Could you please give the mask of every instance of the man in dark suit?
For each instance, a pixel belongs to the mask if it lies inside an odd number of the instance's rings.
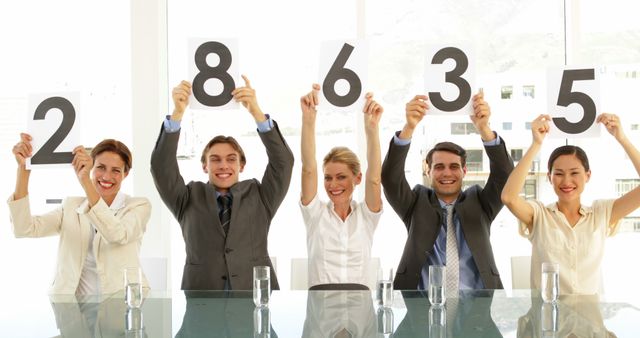
[[[489,126],[490,109],[481,92],[473,97],[473,112],[471,119],[484,143],[485,150],[490,161],[490,174],[484,188],[476,185],[462,191],[462,181],[466,173],[466,150],[451,142],[439,142],[426,156],[427,175],[431,187],[417,185],[411,190],[404,173],[405,162],[413,132],[428,110],[427,95],[417,95],[406,105],[406,123],[402,130],[394,135],[382,167],[382,182],[386,198],[407,227],[408,236],[394,283],[395,289],[428,289],[428,265],[448,265],[447,275],[453,273],[450,268],[459,265],[457,289],[495,289],[503,287],[494,259],[490,239],[490,226],[503,205],[500,198],[502,188],[514,166],[503,141]],[[457,264],[447,264],[447,229],[450,225],[453,230],[451,239],[456,246]],[[448,207],[451,213],[445,212]]]
[[[151,157],[151,171],[157,189],[164,202],[180,224],[185,242],[186,257],[181,288],[187,290],[218,290],[223,289],[252,290],[252,266],[271,266],[271,289],[278,289],[279,285],[267,249],[267,239],[271,221],[288,191],[294,160],[293,155],[274,121],[262,112],[256,100],[255,91],[244,75],[245,86],[237,88],[232,92],[233,98],[247,109],[258,125],[258,133],[265,147],[269,162],[261,182],[256,179],[239,181],[239,175],[243,170],[246,160],[243,150],[233,137],[215,136],[204,148],[201,159],[203,171],[209,175],[209,182],[193,182],[185,183],[179,171],[176,155],[181,121],[191,93],[191,84],[183,81],[173,89],[174,112],[164,122]]]

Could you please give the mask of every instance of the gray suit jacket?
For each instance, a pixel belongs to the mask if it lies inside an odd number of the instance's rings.
[[[269,161],[261,182],[255,179],[241,181],[232,186],[230,190],[233,197],[231,213],[231,221],[227,238],[219,221],[215,187],[209,183],[191,181],[186,186],[179,171],[176,155],[179,133],[166,133],[163,126],[151,157],[151,172],[157,189],[163,201],[179,222],[185,242],[186,257],[181,288],[185,290],[216,290],[223,289],[227,278],[233,290],[252,290],[252,267],[267,265],[271,267],[271,289],[280,289],[267,249],[267,239],[271,221],[287,192],[290,182],[294,159],[292,153],[274,121],[274,128],[267,133],[258,133],[266,149]]]
[[[408,236],[394,282],[394,289],[416,289],[419,283],[421,270],[427,258],[427,253],[432,250],[443,220],[442,209],[434,190],[418,184],[411,190],[404,173],[405,161],[410,145],[402,146],[396,145],[392,139],[388,153],[382,165],[382,183],[386,198],[407,227]],[[463,234],[475,261],[485,288],[492,289],[503,288],[499,273],[496,266],[490,241],[490,225],[502,207],[501,192],[510,173],[514,168],[512,159],[507,152],[504,140],[500,139],[500,144],[495,146],[484,146],[490,161],[490,174],[484,188],[476,185],[464,190],[460,195],[454,206],[455,212],[459,217]]]

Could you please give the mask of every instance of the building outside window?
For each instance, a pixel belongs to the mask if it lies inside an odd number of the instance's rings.
[[[512,130],[513,124],[512,122],[503,122],[502,125],[502,129],[505,130]]]
[[[523,95],[524,97],[533,98],[531,99],[535,98],[535,86],[533,85],[524,85],[523,88]]]
[[[483,161],[482,150],[478,149],[476,150],[467,150],[467,159],[466,163],[468,171],[482,171],[483,169]]]
[[[513,86],[502,86],[501,89],[501,99],[510,99],[512,98],[513,90]]]
[[[477,134],[477,132],[473,123],[451,123],[451,134],[454,135],[462,135]]]

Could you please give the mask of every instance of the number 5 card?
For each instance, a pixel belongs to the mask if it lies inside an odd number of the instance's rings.
[[[549,136],[553,138],[577,138],[596,137],[600,136],[600,130],[595,122],[597,115],[600,111],[600,80],[595,67],[578,68],[574,67],[566,67],[564,68],[551,68],[547,71],[548,101],[548,111],[553,121],[553,125],[550,130]]]
[[[80,100],[80,93],[74,92],[64,92],[66,93],[29,94],[29,108],[27,124],[27,133],[32,136],[32,157],[27,160],[26,165],[27,169],[61,166],[68,166],[73,160],[72,150],[80,144],[80,129],[77,125],[79,120],[76,108]]]

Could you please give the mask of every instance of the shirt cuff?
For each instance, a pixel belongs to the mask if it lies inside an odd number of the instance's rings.
[[[396,132],[393,137],[394,144],[400,146],[405,146],[410,144],[411,143],[411,139],[402,139],[398,136],[400,132]]]
[[[273,129],[273,122],[269,115],[270,114],[265,114],[267,118],[265,121],[259,122],[258,121],[257,126],[258,132],[263,133],[265,133]]]
[[[166,118],[163,123],[165,132],[170,133],[174,133],[179,131],[181,127],[181,125],[180,121],[171,120],[170,115],[166,115]]]
[[[497,132],[494,131],[495,139],[494,139],[490,141],[483,142],[484,146],[493,146],[500,145],[500,138],[497,133]]]

